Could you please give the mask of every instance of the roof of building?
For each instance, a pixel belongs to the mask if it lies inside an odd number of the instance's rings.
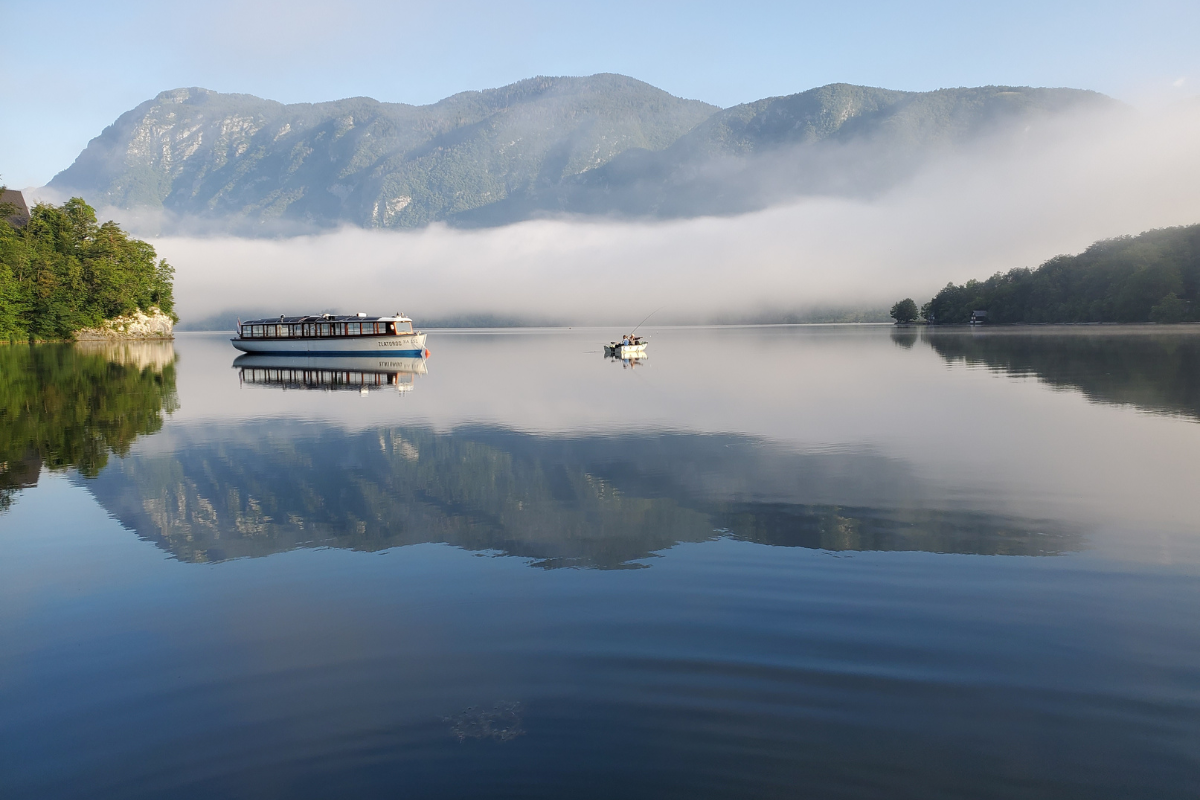
[[[13,204],[17,209],[16,213],[7,218],[12,227],[21,228],[30,221],[30,213],[27,205],[21,192],[16,190],[11,190],[5,189],[0,195],[0,204]]]

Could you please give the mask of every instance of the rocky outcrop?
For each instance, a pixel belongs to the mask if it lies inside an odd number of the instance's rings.
[[[130,315],[118,317],[105,321],[100,327],[83,329],[76,333],[76,340],[82,342],[109,342],[123,340],[154,340],[173,339],[173,330],[174,320],[156,307],[151,307],[149,315],[138,310]]]

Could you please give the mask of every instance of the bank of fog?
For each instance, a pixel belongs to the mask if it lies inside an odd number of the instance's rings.
[[[661,306],[656,323],[766,318],[817,308],[876,308],[910,295],[921,303],[943,285],[1019,266],[1035,266],[1055,254],[1078,252],[1095,240],[1160,227],[1200,222],[1200,112],[1176,108],[1165,114],[1107,118],[1081,127],[1087,131],[1024,144],[1007,141],[959,152],[932,163],[902,185],[872,199],[800,198],[744,216],[668,221],[620,221],[576,218],[531,221],[494,229],[464,231],[436,225],[417,231],[382,231],[347,228],[324,234],[273,240],[174,236],[155,240],[156,247],[177,267],[178,314],[187,322],[241,309],[286,314],[323,310],[409,313],[418,319],[487,316],[578,324],[630,322]]]

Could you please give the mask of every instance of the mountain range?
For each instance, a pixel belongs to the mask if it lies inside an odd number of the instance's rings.
[[[560,213],[663,217],[740,213],[804,194],[862,195],[888,189],[937,155],[1076,111],[1116,106],[1114,100],[1090,91],[996,86],[909,92],[836,84],[723,109],[698,101],[683,99],[626,76],[603,74],[586,77],[536,77],[496,89],[461,93],[424,107],[363,98],[288,105],[251,96],[190,88],[166,91],[117,118],[49,186],[83,196],[94,205],[162,209],[183,218],[213,221],[239,232],[352,225],[410,229],[438,221],[464,226],[496,225]]]

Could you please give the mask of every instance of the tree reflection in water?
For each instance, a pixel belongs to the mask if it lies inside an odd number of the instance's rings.
[[[175,385],[174,352],[170,342],[130,343],[91,345],[10,345],[0,347],[0,509],[10,506],[18,490],[35,485],[43,465],[52,470],[77,469],[81,475],[92,479],[104,469],[112,452],[124,457],[136,437],[160,431],[164,416],[178,407]]]
[[[1014,376],[1032,376],[1055,387],[1079,390],[1092,402],[1134,406],[1146,411],[1200,419],[1200,325],[1124,327],[1116,329],[1088,326],[1073,327],[1055,326],[1042,329],[1019,327],[969,331],[929,328],[922,337],[946,362],[979,365]]]

